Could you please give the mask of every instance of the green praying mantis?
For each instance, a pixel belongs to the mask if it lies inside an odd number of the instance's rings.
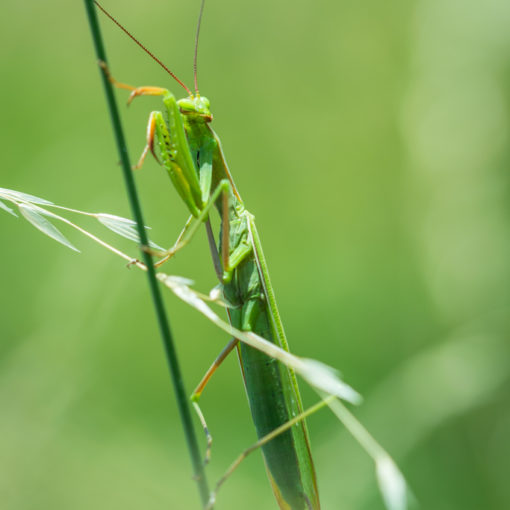
[[[167,171],[176,190],[191,214],[189,219],[175,244],[157,265],[161,265],[189,242],[198,225],[205,224],[214,265],[224,296],[229,305],[227,309],[230,322],[236,329],[255,333],[288,351],[288,346],[253,215],[246,209],[229,171],[219,138],[210,126],[212,119],[209,100],[199,94],[195,71],[195,89],[194,93],[172,74],[188,93],[188,97],[178,100],[169,90],[158,87],[134,87],[118,82],[109,76],[115,86],[132,91],[128,102],[138,96],[149,95],[162,96],[167,117],[157,110],[150,114],[147,130],[147,143],[136,168],[141,167],[149,150],[159,162],[154,146],[157,139],[161,162]],[[316,478],[306,426],[304,419],[266,442],[266,436],[304,412],[294,371],[259,351],[242,343],[235,336],[222,352],[195,391],[192,398],[206,430],[205,421],[198,405],[198,399],[211,375],[230,352],[237,348],[250,408],[258,436],[263,442],[262,448],[269,478],[280,509],[320,509]],[[221,219],[220,241],[217,249],[209,218],[213,206],[217,209]],[[112,17],[96,2],[98,6],[107,16]]]
[[[187,91],[187,97],[177,100],[169,90],[158,87],[135,87],[116,81],[104,63],[100,63],[113,85],[130,91],[129,102],[140,95],[162,96],[166,117],[161,111],[153,111],[149,117],[145,147],[136,167],[140,168],[149,152],[164,166],[176,191],[191,215],[174,245],[168,251],[154,251],[153,247],[144,247],[162,257],[156,264],[158,268],[188,244],[204,224],[211,256],[221,291],[221,302],[225,304],[230,325],[221,321],[207,307],[197,294],[190,291],[184,282],[158,272],[158,278],[183,300],[189,303],[230,334],[232,338],[209,369],[193,393],[192,400],[207,437],[207,459],[210,453],[211,438],[198,401],[208,381],[220,364],[232,351],[237,350],[253,420],[259,440],[236,459],[211,495],[207,508],[213,508],[217,490],[250,452],[261,447],[267,472],[279,508],[293,510],[320,510],[319,493],[305,417],[327,405],[375,460],[379,482],[387,507],[392,510],[405,510],[405,481],[391,459],[341,403],[339,398],[356,404],[359,400],[358,394],[339,380],[322,364],[293,356],[290,352],[253,215],[246,209],[227,165],[219,138],[211,127],[212,116],[208,99],[200,95],[197,82],[197,57],[198,35],[204,4],[202,0],[195,47],[193,92],[144,47],[97,2],[97,6],[167,71]],[[42,216],[58,218],[41,207],[54,204],[33,197],[0,189],[0,197],[15,202],[25,217],[45,233],[62,242],[57,233],[41,220]],[[302,376],[318,391],[323,400],[308,410],[304,410],[295,373]],[[216,211],[219,216],[221,227],[217,240],[209,217]],[[103,215],[97,218],[105,225],[108,221],[118,226],[121,219]],[[140,261],[130,260],[132,264],[144,269]],[[108,247],[117,254],[123,256],[119,251]]]
[[[159,111],[153,111],[149,117],[145,147],[136,167],[140,169],[149,151],[167,171],[174,187],[191,214],[176,242],[156,265],[160,266],[186,245],[201,225],[205,225],[214,267],[226,302],[229,321],[236,333],[217,358],[195,390],[192,399],[210,443],[210,436],[198,400],[210,377],[231,351],[237,350],[252,416],[259,440],[252,448],[243,453],[217,485],[217,489],[246,455],[256,447],[261,446],[269,479],[280,509],[301,510],[319,510],[320,502],[305,417],[324,405],[329,405],[345,423],[349,421],[336,398],[345,394],[330,395],[311,409],[304,411],[294,368],[245,343],[243,333],[256,335],[289,353],[289,348],[253,215],[246,208],[232,178],[218,137],[210,125],[212,118],[209,99],[200,95],[197,80],[197,53],[199,32],[205,0],[202,0],[195,43],[193,92],[154,56],[96,1],[97,7],[166,70],[186,91],[188,96],[179,100],[167,89],[153,86],[135,87],[116,81],[103,63],[103,69],[114,86],[131,91],[128,103],[140,95],[162,96],[166,117]],[[364,436],[354,424],[350,428],[364,446],[387,463],[387,455],[368,434]],[[215,239],[209,217],[214,207],[222,220],[218,243]],[[351,392],[351,401],[358,401],[357,394]],[[208,508],[214,504],[215,496],[213,492]],[[159,150],[160,161],[155,150],[156,140]],[[399,496],[399,506],[405,499]]]

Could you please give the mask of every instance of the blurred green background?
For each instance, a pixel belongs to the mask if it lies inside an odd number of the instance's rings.
[[[248,208],[255,213],[293,351],[335,365],[367,401],[355,413],[398,461],[423,509],[510,509],[510,380],[509,331],[510,278],[509,139],[510,105],[510,2],[442,0],[392,1],[239,2],[210,0],[206,7],[199,58],[199,89],[211,99],[215,122],[235,179]],[[0,344],[0,499],[2,509],[198,509],[198,499],[144,277],[86,239],[64,230],[83,253],[79,256],[35,231],[30,225],[0,212],[1,243]],[[82,1],[3,3],[1,18],[1,145],[0,186],[24,191],[82,210],[129,215]],[[324,509],[382,509],[371,462],[330,413],[324,411],[309,420]],[[189,84],[198,1],[104,2],[105,6]],[[236,359],[232,357],[211,383],[202,401],[215,441],[209,477],[213,483],[254,436]],[[167,304],[189,393],[228,338],[168,293]],[[167,246],[174,240],[188,215],[168,179],[152,160],[136,175],[154,240]],[[101,18],[113,74],[125,83],[168,86],[180,95],[177,85],[105,18]],[[259,454],[250,457],[219,494],[218,510],[276,508]],[[215,281],[203,234],[165,270],[192,278],[206,291]],[[142,149],[148,111],[161,107],[158,99],[145,98],[122,110],[133,160]],[[302,385],[307,403],[315,397]]]

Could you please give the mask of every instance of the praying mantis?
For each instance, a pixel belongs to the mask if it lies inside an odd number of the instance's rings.
[[[154,146],[157,139],[161,163],[167,171],[175,188],[191,215],[175,244],[157,265],[161,265],[187,244],[201,224],[205,224],[215,271],[229,305],[227,309],[230,323],[240,331],[252,331],[288,351],[288,345],[253,215],[246,209],[229,171],[219,138],[209,126],[212,119],[209,100],[199,94],[196,76],[196,55],[195,51],[195,92],[190,91],[172,72],[172,76],[188,93],[188,97],[178,100],[169,90],[158,87],[135,87],[118,82],[109,74],[110,80],[117,87],[131,91],[129,102],[136,97],[145,95],[162,96],[167,118],[157,110],[150,114],[147,130],[147,142],[136,168],[141,167],[149,151],[159,161]],[[249,346],[242,344],[234,337],[222,352],[195,391],[192,398],[205,428],[205,421],[198,405],[199,397],[212,374],[230,352],[237,348],[251,411],[258,437],[262,439],[304,412],[294,371]],[[280,508],[315,510],[321,508],[306,424],[304,418],[262,445],[267,472]],[[221,218],[220,239],[218,249],[208,216],[215,206]],[[97,6],[109,17],[113,19],[97,2]]]

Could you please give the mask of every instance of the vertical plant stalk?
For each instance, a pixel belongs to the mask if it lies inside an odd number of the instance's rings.
[[[175,348],[160,290],[158,285],[151,255],[142,249],[142,256],[147,269],[149,285],[170,372],[180,415],[183,426],[194,471],[194,478],[197,482],[203,507],[208,502],[209,492],[203,464],[191,417],[189,402],[184,386]],[[108,79],[104,70],[101,70],[101,74],[121,164],[126,187],[133,216],[136,223],[142,246],[148,246],[148,239],[144,224],[140,203],[137,194],[127,149],[112,85]],[[106,57],[93,0],[85,0],[85,5],[97,58],[101,61],[106,62]]]

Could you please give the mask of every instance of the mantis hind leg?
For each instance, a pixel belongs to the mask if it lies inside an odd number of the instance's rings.
[[[205,434],[207,442],[206,452],[204,462],[206,464],[208,463],[211,457],[212,438],[203,413],[198,403],[202,393],[212,376],[221,364],[237,345],[239,341],[235,338],[232,338],[211,365],[195,389],[191,397],[192,404],[194,409],[197,414]]]
[[[220,478],[210,496],[208,504],[205,508],[205,510],[211,510],[216,502],[216,495],[220,488],[239,466],[245,458],[254,451],[260,448],[270,441],[316,412],[329,404],[333,400],[337,398],[333,396],[327,396],[320,401],[264,436],[240,454],[229,467],[223,476]],[[309,503],[310,509],[312,505]]]

